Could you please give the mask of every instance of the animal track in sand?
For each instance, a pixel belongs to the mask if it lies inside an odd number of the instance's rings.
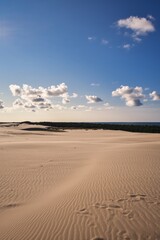
[[[135,201],[136,203],[136,201],[145,200],[146,199],[146,195],[144,194],[135,194],[132,193],[128,194],[128,196],[129,198],[127,199],[133,202]]]
[[[80,210],[76,212],[79,214],[88,215],[92,215],[92,208],[94,208],[98,210],[98,211],[102,210],[106,210],[110,212],[108,213],[113,216],[116,212],[114,211],[117,211],[123,215],[123,216],[127,217],[131,220],[135,219],[134,218],[134,214],[133,210],[131,210],[132,205],[136,204],[136,202],[144,201],[145,203],[160,206],[160,202],[159,198],[154,197],[152,198],[147,198],[147,195],[145,194],[128,193],[126,197],[116,200],[110,199],[109,201],[100,203],[100,202],[90,205],[90,209],[91,213],[88,212],[87,208],[83,208]],[[123,205],[127,202],[131,203],[130,208],[127,208]],[[94,216],[94,213],[93,214]]]
[[[19,203],[9,203],[11,204],[4,205],[0,207],[2,209],[8,209],[18,207],[22,204]]]
[[[121,208],[121,206],[117,204],[109,204],[107,210],[109,208],[116,209]]]
[[[90,240],[104,240],[104,238],[99,237],[95,237]]]
[[[126,231],[119,231],[117,237],[117,239],[130,240],[130,238],[127,233]]]
[[[78,211],[76,212],[79,214],[88,215],[89,213],[87,209],[85,208],[83,208]]]

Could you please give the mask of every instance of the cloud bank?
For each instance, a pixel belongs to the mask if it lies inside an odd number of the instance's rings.
[[[48,110],[54,108],[54,106],[51,100],[51,99],[55,97],[59,97],[62,98],[62,103],[65,104],[69,103],[71,98],[75,98],[78,96],[75,92],[70,96],[68,92],[68,88],[66,84],[62,83],[54,87],[53,85],[47,88],[46,88],[40,86],[37,88],[33,88],[33,87],[26,84],[23,84],[21,88],[19,85],[17,85],[13,84],[9,86],[13,96],[18,97],[20,97],[14,101],[13,106],[15,108],[24,107],[22,108],[29,109],[44,109]]]

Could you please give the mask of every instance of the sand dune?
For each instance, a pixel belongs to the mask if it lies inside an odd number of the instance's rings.
[[[0,240],[7,240],[96,240],[100,239],[115,240],[128,239],[139,240],[156,240],[160,239],[160,146],[160,134],[155,134],[133,133],[118,131],[71,130],[66,132],[43,132],[45,131],[27,132],[22,130],[17,126],[0,128]]]

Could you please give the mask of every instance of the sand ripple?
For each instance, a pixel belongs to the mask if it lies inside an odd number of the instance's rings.
[[[119,240],[123,239],[130,240],[156,240],[160,239],[160,157],[160,136],[151,134],[140,134],[109,131],[84,131],[70,131],[63,133],[57,133],[53,135],[46,135],[38,136],[33,134],[25,136],[21,135],[6,137],[5,142],[0,141],[0,184],[0,240],[7,240],[108,240]]]

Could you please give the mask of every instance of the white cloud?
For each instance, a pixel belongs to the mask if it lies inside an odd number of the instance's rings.
[[[46,89],[45,90],[46,96],[48,97],[57,96],[64,95],[62,94],[67,93],[68,89],[67,85],[64,83],[62,83],[56,86],[53,86],[49,87]]]
[[[151,16],[147,18],[142,18],[135,16],[130,16],[129,18],[123,19],[118,20],[117,23],[118,27],[123,28],[125,28],[131,30],[133,32],[132,36],[134,40],[139,41],[141,41],[141,38],[138,36],[143,36],[149,34],[147,33],[154,32],[155,30],[155,28],[151,20],[153,20],[153,16],[151,19]]]
[[[88,106],[82,105],[78,105],[77,108],[82,109]]]
[[[143,90],[148,91],[150,89],[147,87]]]
[[[121,87],[112,92],[112,96],[122,96],[126,94],[131,94],[133,92],[133,88],[131,88],[128,86],[124,86],[122,85]]]
[[[85,109],[86,112],[90,112],[95,109],[93,107],[89,107]]]
[[[68,109],[64,106],[57,104],[58,105],[53,105],[53,109],[56,109],[62,111],[60,110],[64,110]]]
[[[49,97],[60,96],[64,94],[65,93],[67,93],[68,89],[68,88],[65,83],[62,83],[56,86],[51,86],[47,88],[39,87],[38,88],[34,88],[26,84],[22,84],[24,85],[21,87],[17,85],[10,85],[9,87],[14,97],[15,96],[20,96],[24,99],[32,99],[38,97]]]
[[[78,108],[75,106],[71,106],[71,110],[76,110]]]
[[[117,24],[118,24],[119,27],[123,27],[129,29],[130,29],[135,32],[137,36],[140,35],[144,35],[150,32],[151,32],[155,31],[155,28],[151,21],[145,18],[140,18],[136,16],[136,17],[134,16],[130,16],[130,17],[126,19],[122,19],[118,20]]]
[[[53,107],[52,103],[48,100],[45,100],[45,102],[39,102],[37,106],[36,104],[35,107],[38,107],[40,109],[48,109],[48,110],[53,108]]]
[[[10,85],[9,87],[14,97],[15,96],[20,96],[21,94],[21,87],[17,85]]]
[[[155,20],[155,18],[151,15],[147,15],[147,18],[151,20]]]
[[[70,102],[70,99],[68,98],[63,98],[62,101],[63,104],[66,104]]]
[[[160,94],[159,94],[155,91],[153,91],[153,92],[149,94],[153,101],[157,101],[160,100]]]
[[[138,86],[134,88],[130,88],[129,86],[124,86],[122,85],[121,87],[112,92],[112,96],[114,97],[118,96],[125,100],[127,106],[131,107],[134,106],[139,106],[144,105],[141,102],[141,98],[142,100],[145,96],[143,95],[143,91],[142,87],[138,87]]]
[[[24,107],[24,102],[19,98],[17,99],[13,102],[13,107],[15,108]]]
[[[103,45],[108,45],[109,43],[109,41],[105,39],[102,39],[101,42]]]
[[[2,100],[0,98],[0,109],[4,109],[4,104]]]
[[[69,93],[65,93],[62,95],[60,96],[64,99],[62,99],[62,103],[65,104],[69,103],[71,98],[77,98],[78,96],[78,94],[77,93],[73,93],[72,95],[67,94]]]
[[[100,86],[100,84],[98,83],[91,83],[91,86],[96,87]]]
[[[71,106],[71,109],[74,110],[78,109],[82,110],[83,109],[87,109],[88,107],[89,106],[82,105],[78,105],[76,106]]]
[[[93,41],[96,40],[96,37],[92,36],[89,36],[88,39],[89,41]]]
[[[93,96],[89,95],[87,95],[85,96],[88,101],[88,103],[95,103],[102,102],[102,99],[96,96],[92,95]]]
[[[109,107],[110,105],[108,102],[104,104],[105,107]]]
[[[128,49],[128,50],[132,47],[131,44],[124,44],[123,47],[124,49]]]
[[[73,93],[70,97],[71,98],[77,98],[78,96],[78,94],[77,93]]]
[[[58,97],[62,98],[62,103],[65,104],[69,102],[71,98],[75,98],[79,95],[75,93],[74,93],[71,95],[69,95],[67,85],[64,83],[62,83],[54,87],[53,85],[47,88],[42,87],[40,86],[37,88],[33,88],[33,87],[26,84],[23,84],[22,87],[13,84],[9,86],[10,89],[13,95],[19,97],[19,99],[16,99],[14,103],[13,104],[13,108],[17,108],[21,107],[26,109],[30,108],[35,109],[48,109],[48,110],[53,108],[53,104],[52,103],[49,99],[54,97]]]
[[[37,97],[32,99],[32,102],[37,103],[41,102],[45,102],[45,98],[43,98],[39,96]]]
[[[35,105],[30,102],[26,102],[25,104],[24,102],[24,106],[23,104],[24,108],[29,109],[35,109],[37,107]]]
[[[111,106],[107,101],[104,105],[104,109],[106,110],[110,110],[114,108],[115,107]]]
[[[143,40],[141,38],[134,34],[132,36],[135,41],[137,42],[141,42]]]

